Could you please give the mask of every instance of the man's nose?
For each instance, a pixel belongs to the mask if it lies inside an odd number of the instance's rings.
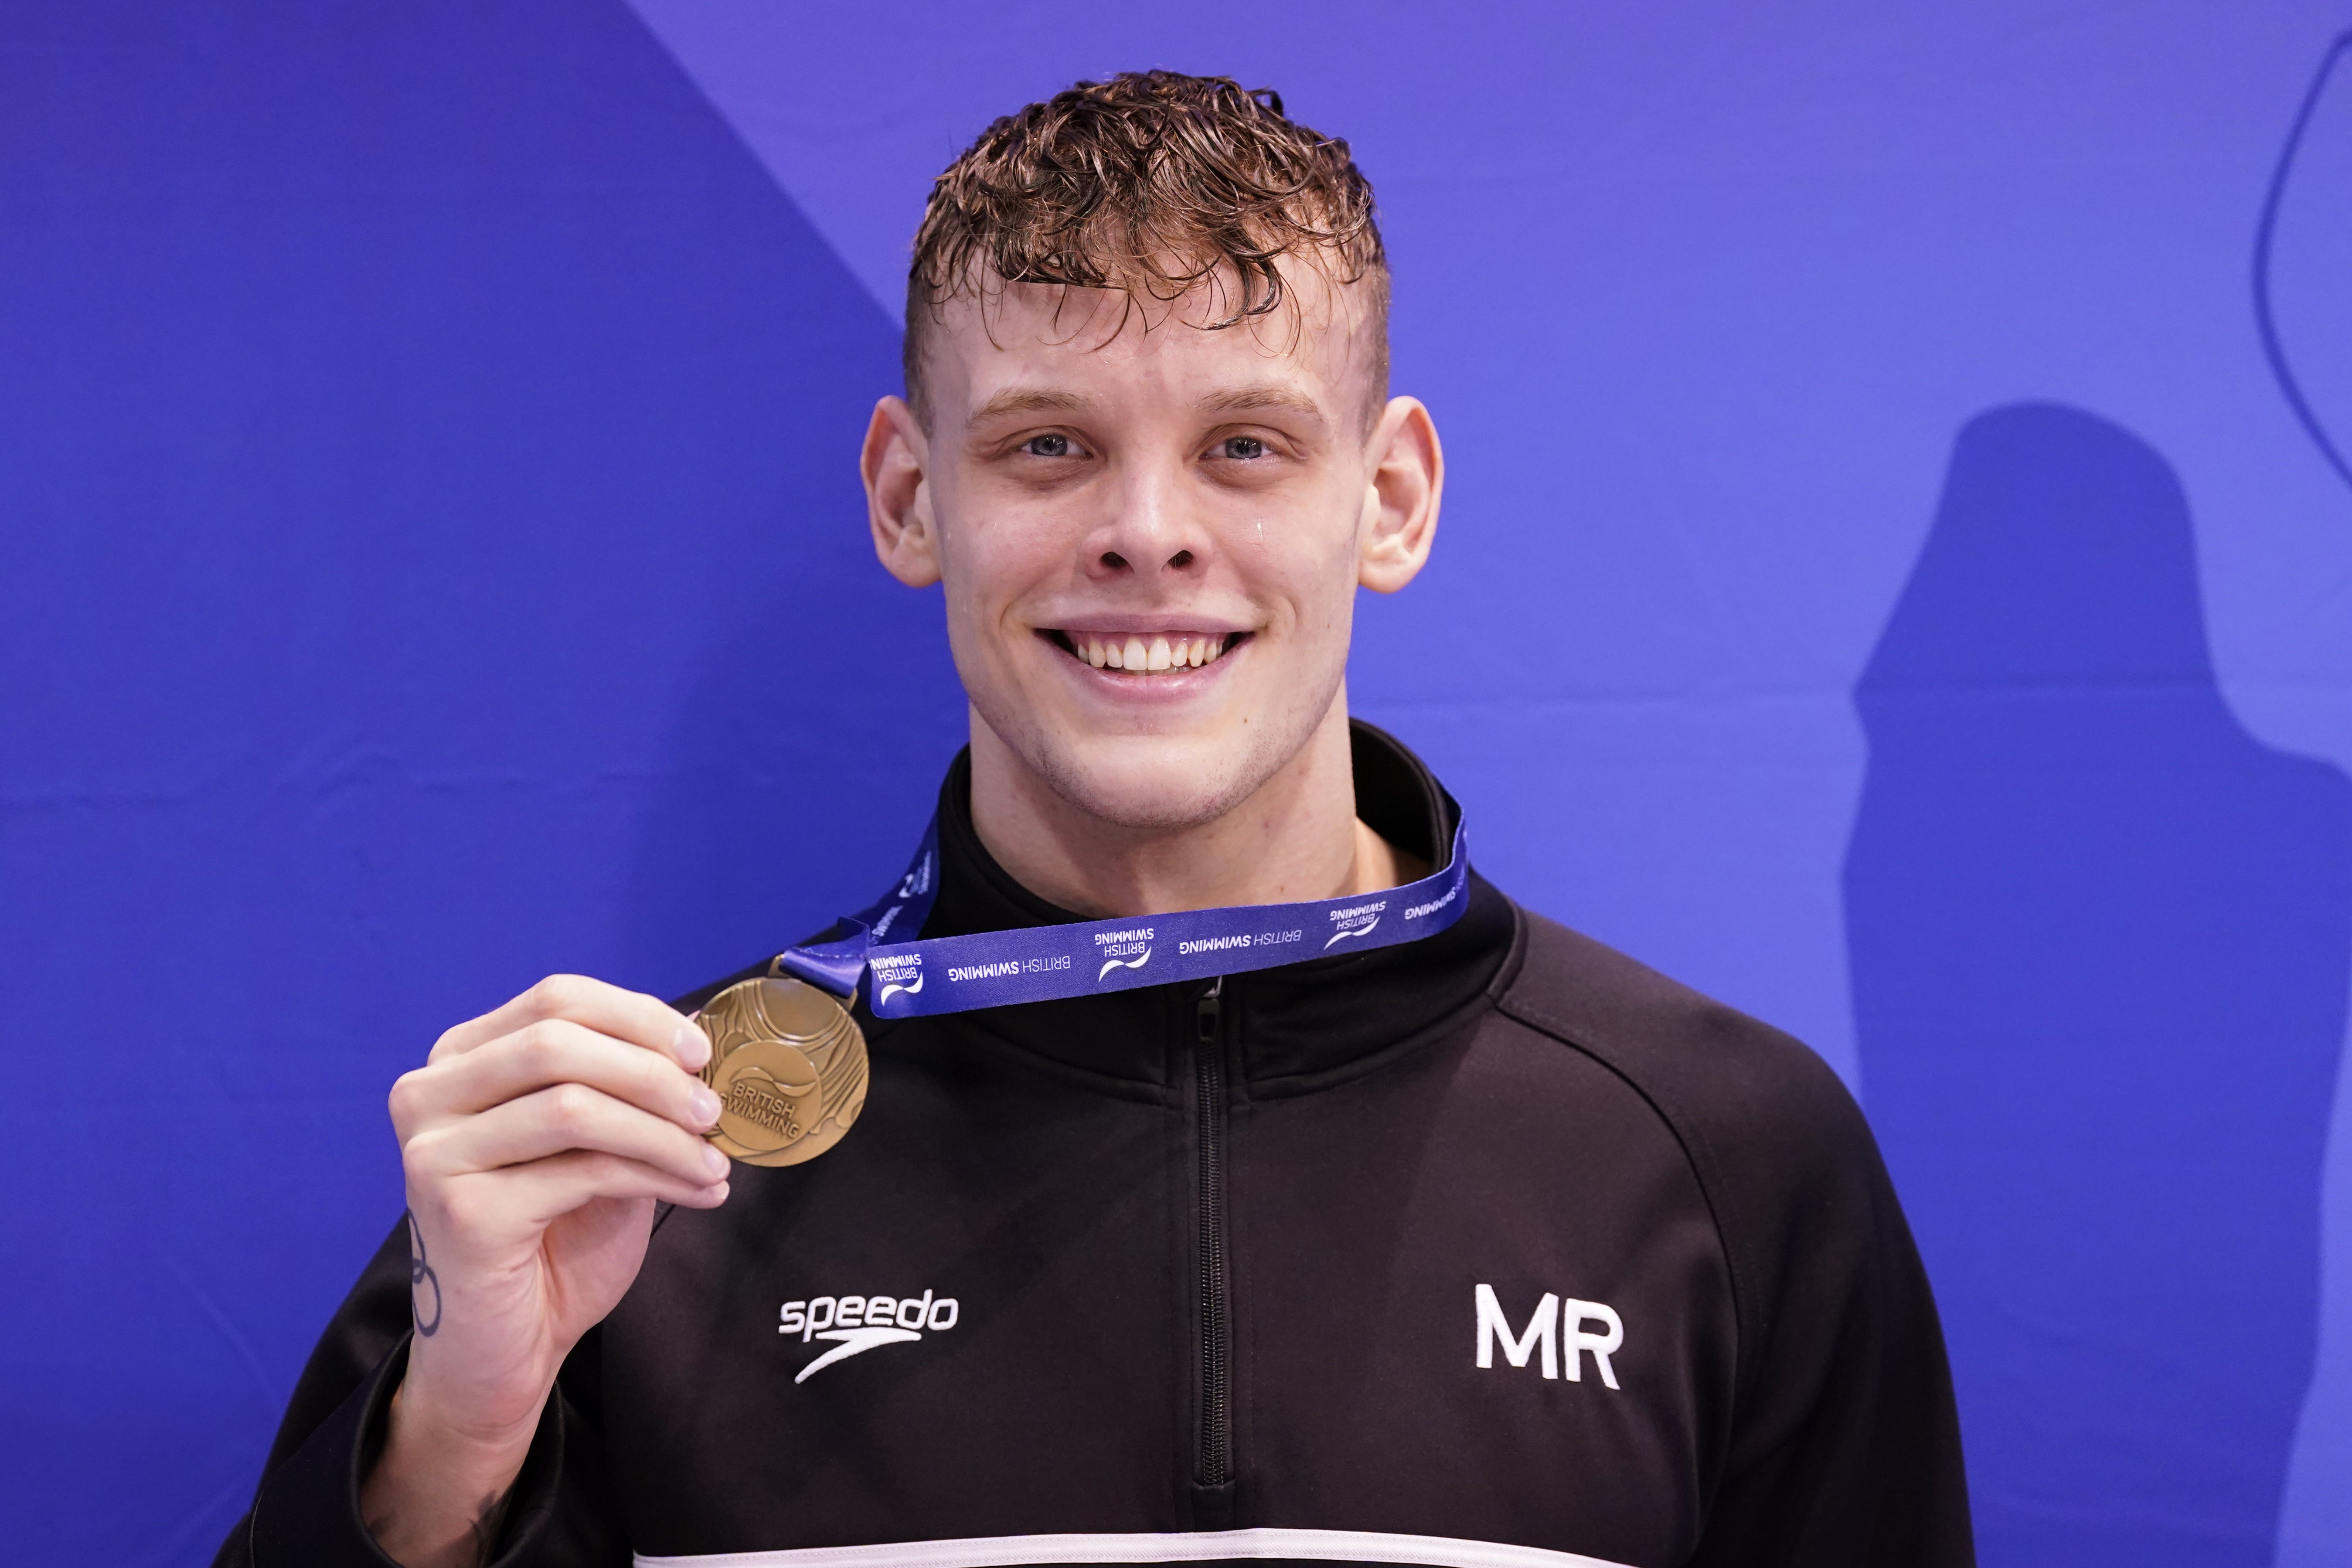
[[[1101,579],[1131,576],[1147,581],[1195,569],[1206,559],[1210,542],[1197,510],[1186,494],[1181,464],[1154,463],[1129,468],[1122,481],[1108,491],[1109,510],[1087,540],[1088,574]]]

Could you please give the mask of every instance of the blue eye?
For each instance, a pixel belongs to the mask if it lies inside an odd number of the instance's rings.
[[[1230,459],[1251,460],[1263,457],[1265,453],[1265,444],[1256,438],[1245,437],[1233,437],[1221,443],[1222,455]]]
[[[1071,444],[1067,437],[1057,434],[1047,434],[1033,437],[1024,444],[1024,450],[1032,455],[1046,458],[1063,458],[1071,455]]]

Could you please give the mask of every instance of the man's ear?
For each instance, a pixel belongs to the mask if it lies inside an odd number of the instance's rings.
[[[1373,466],[1366,494],[1359,583],[1380,593],[1395,593],[1411,582],[1430,556],[1438,521],[1444,474],[1442,448],[1430,413],[1418,399],[1402,396],[1390,400],[1367,447]]]
[[[894,576],[911,587],[924,587],[940,580],[937,530],[928,479],[928,438],[906,402],[895,395],[883,397],[876,406],[861,454],[861,470],[869,502],[869,521],[878,559]]]

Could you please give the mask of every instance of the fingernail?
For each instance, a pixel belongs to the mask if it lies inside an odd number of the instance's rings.
[[[689,1024],[682,1023],[678,1027],[674,1043],[674,1054],[688,1070],[698,1070],[709,1062],[712,1047],[700,1031]]]
[[[716,1123],[722,1107],[720,1100],[710,1089],[698,1083],[690,1092],[690,1111],[698,1125],[706,1128]]]
[[[714,1180],[727,1174],[730,1164],[729,1157],[717,1148],[706,1145],[703,1151],[703,1162]]]

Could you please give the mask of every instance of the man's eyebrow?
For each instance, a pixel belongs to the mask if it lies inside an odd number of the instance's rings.
[[[1202,400],[1201,406],[1205,410],[1216,412],[1242,412],[1262,409],[1280,409],[1305,415],[1320,421],[1325,417],[1321,406],[1310,397],[1290,386],[1276,383],[1266,383],[1213,394]]]
[[[1085,398],[1074,394],[1038,389],[1012,388],[1000,392],[986,401],[969,416],[973,424],[1006,416],[1043,413],[1072,413],[1083,411],[1087,405]]]

